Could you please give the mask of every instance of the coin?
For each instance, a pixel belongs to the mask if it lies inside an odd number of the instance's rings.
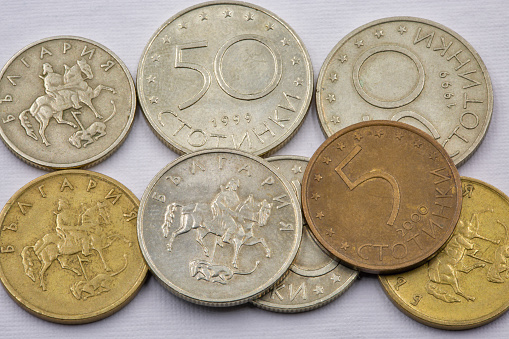
[[[509,309],[509,273],[507,262],[509,255],[509,198],[502,192],[488,184],[476,179],[461,177],[463,199],[461,215],[453,236],[442,251],[429,262],[411,271],[392,276],[380,276],[379,279],[384,290],[392,302],[406,314],[418,321],[432,327],[455,330],[477,327],[492,321]]]
[[[401,271],[418,265],[433,256],[445,243],[452,233],[459,217],[461,205],[461,188],[458,172],[448,154],[432,137],[418,129],[403,123],[380,120],[355,124],[340,131],[327,139],[314,154],[304,174],[302,196],[304,213],[309,226],[318,241],[329,251],[346,264],[363,271],[374,273],[385,273]]]
[[[253,301],[254,305],[267,310],[288,313],[308,311],[322,306],[336,299],[349,288],[357,276],[358,272],[342,266],[334,257],[325,252],[317,242],[306,224],[304,223],[302,240],[296,258],[290,267],[289,272],[284,279],[275,286],[271,291],[260,298]],[[266,159],[272,164],[289,180],[300,198],[302,178],[309,159],[297,156],[277,156]]]
[[[144,51],[138,67],[137,83],[138,95],[143,112],[155,134],[171,149],[181,154],[211,148],[232,148],[258,155],[268,155],[283,146],[296,132],[302,123],[309,106],[313,91],[313,70],[307,51],[297,34],[279,17],[260,7],[248,3],[223,1],[203,3],[189,8],[175,15],[162,25],[150,40]]]
[[[298,200],[290,184],[273,166],[262,159],[241,151],[218,149],[197,152],[178,158],[160,171],[149,184],[141,200],[138,222],[138,238],[142,252],[151,270],[164,286],[179,297],[198,304],[213,306],[230,306],[246,302],[259,296],[278,281],[288,269],[296,254],[302,237],[302,218]]]
[[[49,321],[71,324],[92,322],[109,316],[127,304],[138,292],[147,274],[147,268],[136,241],[136,220],[139,202],[137,198],[124,186],[115,180],[99,173],[80,170],[65,170],[44,175],[31,181],[12,196],[0,213],[0,279],[9,295],[23,308],[36,316]]]
[[[118,57],[105,47],[91,40],[69,36],[59,36],[44,39],[27,46],[13,56],[2,70],[0,77],[0,135],[3,141],[14,154],[27,163],[43,169],[61,169],[93,166],[108,157],[122,144],[132,125],[136,106],[136,99],[134,83],[128,69]]]
[[[358,122],[372,120],[390,120],[408,123],[425,131],[445,147],[457,166],[465,162],[479,146],[487,131],[491,118],[493,106],[493,94],[490,77],[482,60],[470,44],[449,28],[428,20],[409,17],[392,17],[374,21],[356,29],[340,41],[329,54],[320,71],[317,86],[318,90],[316,100],[317,110],[324,133],[329,136],[341,129]]]

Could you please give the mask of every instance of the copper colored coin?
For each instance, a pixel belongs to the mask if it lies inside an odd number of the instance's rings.
[[[329,251],[347,265],[366,272],[383,274],[397,272],[412,268],[429,259],[444,245],[451,235],[458,220],[462,201],[459,175],[452,161],[443,148],[431,137],[416,128],[402,123],[383,121],[371,121],[353,125],[334,134],[321,145],[311,159],[304,174],[302,197],[304,214],[310,228],[319,242]]]

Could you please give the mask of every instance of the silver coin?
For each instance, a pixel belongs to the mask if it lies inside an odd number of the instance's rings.
[[[9,149],[17,156],[31,165],[45,169],[60,169],[92,166],[110,155],[122,144],[132,125],[136,106],[136,94],[133,80],[127,68],[121,60],[107,48],[93,41],[78,37],[60,36],[43,39],[24,48],[11,58],[2,71],[0,77],[0,136]]]
[[[395,17],[377,20],[356,29],[340,41],[329,54],[321,69],[317,84],[317,109],[323,131],[328,136],[354,123],[371,120],[390,120],[408,123],[427,132],[443,145],[458,166],[468,159],[478,147],[483,139],[490,123],[493,106],[493,93],[490,78],[484,63],[470,44],[449,28],[428,20],[409,17]]]
[[[252,301],[254,305],[267,310],[281,312],[302,312],[318,308],[334,300],[347,290],[351,286],[359,272],[342,266],[333,256],[323,250],[316,240],[304,220],[303,235],[299,251],[285,278],[274,287],[271,291],[260,298]],[[302,178],[309,159],[296,156],[279,156],[266,159],[272,164],[291,182],[299,197],[300,197]]]
[[[137,81],[138,95],[143,112],[154,132],[168,147],[181,154],[211,148],[232,148],[258,155],[267,155],[279,149],[297,132],[308,110],[313,91],[313,70],[307,50],[295,32],[279,17],[260,7],[246,3],[226,1],[200,4],[189,8],[175,15],[160,27],[150,40],[144,51],[138,68]]]
[[[219,149],[197,152],[180,157],[161,170],[150,183],[142,198],[138,220],[138,236],[141,249],[150,269],[166,288],[178,296],[195,303],[212,306],[229,306],[243,303],[258,297],[279,280],[288,269],[296,255],[302,237],[302,218],[298,200],[290,183],[280,175],[274,167],[262,159],[244,152],[232,150]]]

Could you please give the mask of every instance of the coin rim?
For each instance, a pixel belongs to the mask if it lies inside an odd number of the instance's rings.
[[[61,35],[44,38],[34,42],[24,47],[11,57],[0,72],[0,79],[2,79],[10,65],[22,54],[34,46],[53,40],[61,40],[63,39],[78,40],[94,45],[102,49],[114,59],[123,70],[128,80],[130,89],[131,101],[131,109],[129,113],[127,122],[118,138],[106,149],[100,153],[82,161],[65,164],[66,163],[54,163],[37,159],[22,152],[4,133],[2,126],[0,124],[0,138],[10,151],[17,157],[26,163],[37,168],[49,171],[50,170],[81,168],[83,169],[91,167],[105,160],[115,152],[124,142],[132,127],[135,115],[137,104],[136,91],[134,81],[130,72],[127,67],[119,57],[109,49],[101,44],[90,39],[77,36],[67,35]]]
[[[156,121],[153,122],[147,109],[150,105],[146,101],[144,97],[143,66],[146,60],[148,51],[161,32],[169,25],[183,15],[193,10],[211,5],[232,5],[243,6],[263,13],[271,17],[277,21],[291,33],[300,47],[302,51],[308,69],[307,73],[308,77],[306,97],[300,113],[300,117],[295,119],[294,125],[295,129],[289,129],[279,138],[277,142],[264,147],[251,154],[263,157],[269,156],[279,150],[289,142],[301,127],[309,111],[314,91],[314,72],[309,53],[302,40],[292,28],[281,18],[272,12],[262,7],[247,2],[237,1],[209,1],[188,7],[174,15],[162,24],[151,37],[143,51],[138,65],[137,74],[137,87],[138,101],[144,116],[152,131],[160,141],[177,154],[182,155],[193,153],[194,151],[176,142],[176,139],[170,139],[168,135],[162,131]],[[210,149],[225,149],[225,147],[218,148],[210,147],[199,149],[198,151]]]
[[[62,315],[45,310],[32,304],[15,290],[9,282],[3,272],[2,265],[0,265],[0,281],[8,295],[22,308],[38,318],[56,323],[67,324],[85,324],[103,319],[113,314],[121,309],[125,306],[137,295],[148,275],[148,266],[145,264],[133,286],[125,293],[123,297],[105,307],[100,310],[82,315]],[[18,198],[28,190],[38,183],[55,176],[64,176],[68,174],[77,175],[96,176],[105,181],[110,182],[122,190],[122,192],[139,205],[139,199],[125,186],[116,180],[106,175],[97,172],[78,169],[69,169],[45,174],[32,180],[19,189],[15,193],[7,202],[0,213],[0,221],[4,220],[7,214]],[[144,264],[144,262],[143,256],[141,259]]]
[[[379,274],[378,278],[383,290],[392,303],[402,312],[406,315],[419,322],[428,326],[441,329],[452,330],[461,330],[475,328],[486,324],[495,320],[504,314],[509,308],[509,297],[504,306],[491,312],[486,315],[470,321],[465,320],[461,321],[448,321],[428,316],[420,312],[417,312],[402,301],[398,294],[395,293],[385,277],[385,276]],[[478,179],[464,176],[461,176],[462,183],[470,181],[493,191],[497,194],[509,205],[509,197],[500,190],[489,184]]]
[[[354,124],[342,129],[326,139],[314,153],[305,171],[302,186],[302,206],[305,218],[317,241],[321,244],[340,261],[344,265],[363,272],[381,274],[391,274],[409,270],[434,257],[445,245],[452,236],[455,227],[450,227],[450,232],[439,247],[434,246],[432,253],[428,249],[426,256],[420,255],[411,261],[406,261],[408,264],[392,265],[388,267],[372,265],[352,261],[352,258],[345,256],[331,246],[321,234],[317,230],[310,215],[307,196],[309,178],[312,166],[317,163],[320,155],[330,144],[336,141],[338,137],[357,129],[375,126],[390,126],[405,129],[418,135],[431,143],[442,156],[449,165],[452,173],[458,198],[456,204],[452,207],[456,207],[450,223],[455,226],[459,219],[462,203],[461,185],[460,178],[458,171],[451,159],[443,147],[431,136],[419,129],[404,123],[387,120],[374,120]]]
[[[320,88],[326,76],[325,72],[335,53],[351,38],[357,34],[371,27],[385,23],[399,21],[406,21],[422,23],[439,28],[454,37],[464,45],[474,57],[479,65],[483,74],[486,84],[488,102],[486,119],[484,120],[484,124],[480,132],[470,147],[457,158],[458,160],[454,160],[455,165],[459,167],[465,163],[475,152],[479,147],[484,139],[492,119],[493,107],[493,90],[490,76],[485,64],[475,49],[461,36],[453,30],[445,26],[430,20],[416,17],[406,16],[398,16],[394,17],[388,17],[372,21],[353,30],[340,40],[333,48],[323,63],[320,70],[316,85],[317,90],[315,104],[316,107],[321,129],[326,138],[334,134],[329,126],[324,112],[321,108],[322,96]]]
[[[276,175],[289,193],[289,197],[292,201],[292,206],[298,212],[299,201],[293,189],[287,179],[281,176],[276,168],[265,160],[255,155],[241,151],[222,148],[204,150],[183,155],[169,163],[160,170],[149,183],[143,194],[140,204],[137,221],[137,228],[138,240],[142,254],[151,272],[162,285],[173,294],[183,299],[200,305],[221,307],[238,305],[260,297],[281,280],[294,260],[300,245],[302,237],[302,213],[296,213],[296,228],[297,236],[294,247],[287,257],[286,261],[282,267],[273,275],[272,279],[266,281],[262,287],[258,287],[249,295],[244,295],[231,299],[199,299],[189,295],[189,292],[184,290],[166,278],[159,270],[151,258],[143,237],[143,220],[145,208],[147,201],[150,197],[150,193],[159,180],[174,166],[193,157],[199,156],[205,154],[219,153],[234,154],[246,157],[259,163],[267,168]]]

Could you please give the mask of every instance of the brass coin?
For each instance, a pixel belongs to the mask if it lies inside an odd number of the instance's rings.
[[[317,239],[324,247],[346,264],[363,271],[374,273],[397,272],[417,266],[434,255],[444,244],[451,235],[459,217],[461,202],[461,190],[458,172],[445,150],[430,136],[414,127],[399,122],[373,121],[355,124],[340,131],[327,139],[314,154],[304,174],[302,196],[304,213],[309,226]]]
[[[35,179],[19,190],[7,203],[0,214],[0,279],[8,293],[18,304],[29,312],[45,320],[67,324],[92,322],[109,316],[127,304],[138,292],[147,274],[147,268],[137,243],[136,224],[139,201],[125,186],[102,174],[80,170],[66,170],[48,174]]]
[[[411,271],[396,275],[379,277],[382,287],[392,302],[407,315],[426,325],[444,329],[457,330],[477,327],[492,321],[504,313],[509,307],[509,271],[508,267],[509,249],[509,198],[496,188],[477,179],[462,177],[463,202],[460,219],[453,235],[443,250],[429,262]]]

